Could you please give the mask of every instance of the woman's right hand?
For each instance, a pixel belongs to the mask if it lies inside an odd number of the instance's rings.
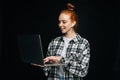
[[[44,59],[44,63],[49,62],[55,63],[59,63],[59,62],[61,58],[60,56],[50,56],[48,57],[47,57]]]

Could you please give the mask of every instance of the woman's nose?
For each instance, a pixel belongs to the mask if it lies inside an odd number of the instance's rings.
[[[60,22],[59,25],[60,26],[64,25]]]

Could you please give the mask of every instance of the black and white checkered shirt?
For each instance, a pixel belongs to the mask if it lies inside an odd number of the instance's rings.
[[[90,45],[88,41],[87,39],[86,41],[86,39],[82,37],[77,33],[77,36],[70,41],[66,51],[66,57],[62,57],[60,61],[61,63],[65,63],[66,65],[64,66],[64,70],[63,79],[61,80],[82,80],[82,78],[86,76],[88,72],[89,63],[90,59]],[[58,37],[52,40],[49,45],[48,47],[48,51],[46,56],[60,56],[61,51],[62,52],[64,45],[64,43],[63,36],[59,36],[61,37]],[[58,74],[59,67],[57,66],[54,66],[50,67],[46,67],[47,69],[48,70],[44,69],[46,73],[47,71],[48,73],[48,80],[60,80],[59,77],[59,72]]]

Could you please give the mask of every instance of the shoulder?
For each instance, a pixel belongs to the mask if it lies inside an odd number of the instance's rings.
[[[88,38],[87,40],[85,37],[80,36],[80,34],[77,34],[77,38],[79,43],[82,44],[89,44]]]
[[[59,36],[55,38],[54,37],[53,41],[58,41],[62,39],[62,36]]]
[[[82,37],[83,44],[84,43],[89,43],[89,42],[86,38]]]
[[[52,44],[53,43],[58,42],[64,39],[63,38],[62,36],[58,36],[58,37],[53,38],[50,43]]]

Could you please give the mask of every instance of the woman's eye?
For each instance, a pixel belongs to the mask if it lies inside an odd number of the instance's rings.
[[[68,22],[66,21],[60,21],[57,23],[62,24],[60,23],[65,24]]]
[[[67,21],[62,21],[63,24],[67,23],[65,22]]]

